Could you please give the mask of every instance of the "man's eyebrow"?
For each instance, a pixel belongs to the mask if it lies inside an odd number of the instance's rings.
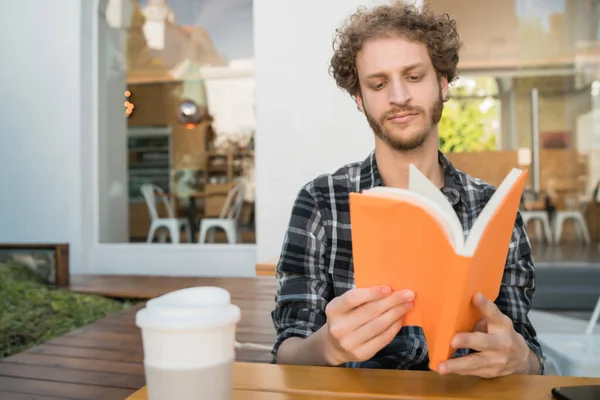
[[[426,65],[422,62],[417,62],[406,66],[402,69],[404,73],[405,72],[413,70],[417,68],[423,67]],[[379,73],[374,73],[367,76],[367,79],[381,78],[385,78],[389,75],[383,72],[377,72]]]
[[[379,78],[386,78],[387,76],[387,74],[382,72],[377,73],[371,74],[367,76],[368,79]]]
[[[404,71],[409,71],[420,67],[424,67],[426,65],[422,62],[416,62],[416,63],[409,65],[404,68]]]

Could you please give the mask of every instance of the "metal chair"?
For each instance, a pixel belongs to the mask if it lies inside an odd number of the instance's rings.
[[[151,224],[147,239],[148,244],[153,242],[154,236],[159,229],[164,228],[168,230],[172,243],[180,243],[179,235],[182,228],[185,229],[188,240],[192,242],[191,228],[186,218],[176,218],[174,212],[172,205],[167,194],[158,186],[151,184],[142,184],[141,191],[147,205],[151,219]],[[167,218],[160,218],[156,206],[156,195],[158,192],[167,212]],[[159,242],[166,242],[166,238],[164,234],[160,232],[159,237]]]
[[[238,223],[244,199],[244,193],[245,187],[242,182],[238,182],[229,192],[227,196],[218,218],[202,218],[200,225],[199,243],[206,243],[206,237],[208,232],[213,230],[209,238],[209,242],[214,242],[214,229],[222,229],[226,235],[228,243],[233,244],[239,242],[238,231]]]

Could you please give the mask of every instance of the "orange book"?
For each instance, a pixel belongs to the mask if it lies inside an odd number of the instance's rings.
[[[350,195],[350,210],[355,281],[357,287],[367,287],[375,285],[389,285],[393,290],[412,289],[415,293],[414,308],[405,315],[404,326],[422,326],[428,347],[431,369],[437,371],[438,364],[450,358],[454,350],[449,343],[457,332],[470,332],[482,315],[471,302],[475,293],[480,292],[493,302],[498,296],[513,230],[527,173],[516,168],[511,171],[482,210],[466,238],[459,218],[442,192],[412,164],[409,173],[409,189],[378,187]]]

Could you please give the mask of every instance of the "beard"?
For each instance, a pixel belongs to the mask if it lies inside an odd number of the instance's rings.
[[[439,90],[438,96],[428,110],[418,106],[410,107],[404,107],[396,106],[386,112],[378,119],[369,113],[365,104],[364,111],[367,120],[374,133],[378,137],[393,149],[404,152],[416,149],[423,145],[430,133],[433,127],[438,124],[441,118],[443,109],[443,99],[441,90]],[[427,121],[423,129],[408,137],[403,137],[395,135],[384,127],[385,122],[394,115],[403,112],[417,113],[417,117],[424,116],[426,119],[429,115],[429,121]],[[406,129],[414,120],[404,124],[398,124],[397,126],[402,129]]]

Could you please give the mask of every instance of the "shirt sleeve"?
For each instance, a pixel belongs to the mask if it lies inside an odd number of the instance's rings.
[[[543,355],[541,347],[537,339],[537,335],[528,315],[532,302],[535,289],[534,266],[531,255],[531,249],[529,240],[520,211],[517,216],[513,232],[502,282],[499,295],[496,301],[498,308],[513,321],[515,331],[523,336],[530,349],[537,355],[541,367],[539,374],[544,374]]]
[[[273,362],[277,363],[277,352],[282,342],[292,336],[306,338],[326,323],[325,307],[334,296],[333,284],[326,267],[328,258],[328,249],[324,219],[310,186],[305,186],[298,194],[292,208],[291,216],[284,240],[281,253],[276,272],[276,277],[279,285],[276,296],[276,307],[272,313],[272,317],[276,332],[276,341],[272,351],[273,357]]]

